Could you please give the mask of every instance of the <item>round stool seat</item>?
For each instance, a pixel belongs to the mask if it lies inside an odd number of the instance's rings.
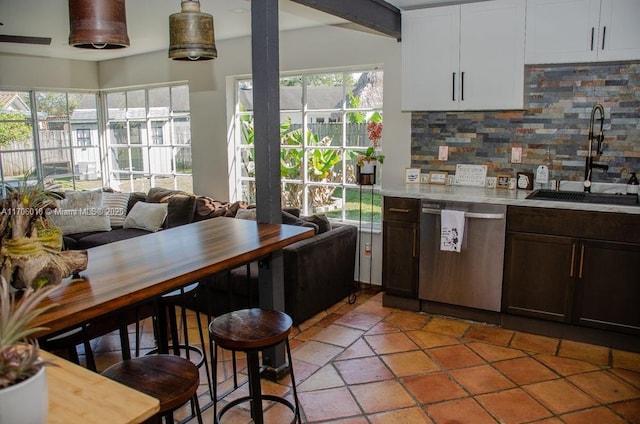
[[[200,378],[198,368],[190,361],[176,355],[161,355],[137,357],[117,363],[103,371],[102,375],[158,399],[160,403],[159,416],[174,410],[195,397],[197,401],[196,393],[199,386]]]
[[[223,348],[233,350],[246,350],[259,349],[275,345],[287,339],[292,327],[292,319],[286,314],[279,311],[252,308],[235,311],[219,316],[212,321],[209,327],[210,334],[216,343]]]
[[[245,402],[250,402],[251,416],[255,424],[263,424],[263,413],[262,408],[263,400],[268,400],[279,403],[290,409],[293,414],[292,423],[301,421],[297,392],[288,337],[292,327],[292,319],[284,312],[254,308],[230,312],[215,318],[209,325],[210,335],[216,346],[228,350],[245,352],[247,356],[249,395],[236,398],[225,405],[217,413],[217,407],[214,401],[214,423],[219,424],[223,415],[235,407]],[[259,351],[275,346],[280,343],[284,343],[288,361],[293,393],[294,403],[281,396],[262,394],[260,379]],[[216,382],[217,358],[212,351],[214,375],[214,382]],[[217,400],[217,395],[213,397]]]

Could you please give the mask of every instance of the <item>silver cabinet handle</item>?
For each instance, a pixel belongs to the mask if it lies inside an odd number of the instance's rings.
[[[503,213],[494,214],[492,213],[485,213],[465,212],[465,218],[482,219],[504,219],[505,217]],[[441,215],[441,209],[426,208],[422,208],[422,213],[436,215]]]

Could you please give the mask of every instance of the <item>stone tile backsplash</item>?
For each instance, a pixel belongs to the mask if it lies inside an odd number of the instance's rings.
[[[552,162],[551,179],[579,181],[583,179],[588,146],[588,130],[592,106],[600,102],[605,108],[604,134],[605,140],[603,155],[595,162],[609,165],[609,171],[594,170],[593,182],[627,182],[630,172],[640,172],[640,61],[598,64],[530,66],[525,67],[524,110],[467,112],[412,112],[411,165],[425,172],[443,170],[454,173],[456,164],[484,164],[488,166],[488,175],[507,173],[514,175],[518,171],[535,171],[538,165],[546,163],[548,151]],[[522,146],[522,164],[511,164],[511,149]],[[438,148],[442,145],[448,146],[449,156],[447,161],[438,161]]]

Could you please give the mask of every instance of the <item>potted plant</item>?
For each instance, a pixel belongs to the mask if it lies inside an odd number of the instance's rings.
[[[0,423],[31,423],[36,424],[45,423],[48,405],[45,367],[46,363],[39,356],[39,349],[37,341],[29,337],[43,329],[32,325],[33,320],[52,306],[39,306],[42,300],[48,296],[57,286],[51,286],[39,289],[29,288],[22,291],[13,290],[8,282],[0,276]]]
[[[0,274],[16,289],[21,289],[60,283],[63,278],[86,269],[88,257],[86,251],[62,251],[62,232],[50,222],[49,215],[55,210],[59,196],[47,190],[42,182],[33,183],[26,179],[19,186],[8,192],[7,198],[2,200],[2,213],[0,217]]]
[[[376,167],[377,163],[383,164],[385,156],[379,153],[379,148],[383,125],[380,116],[376,115],[380,119],[373,119],[367,124],[366,129],[368,133],[368,139],[371,144],[366,150],[365,152],[358,154],[357,159],[358,183],[364,185],[370,185],[375,184]]]

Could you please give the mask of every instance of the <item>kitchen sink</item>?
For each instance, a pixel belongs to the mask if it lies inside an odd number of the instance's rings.
[[[591,193],[575,191],[559,191],[544,189],[534,190],[529,196],[528,194],[527,199],[538,200],[546,200],[584,203],[607,204],[623,205],[640,206],[638,196],[634,195],[627,195],[607,193]]]

